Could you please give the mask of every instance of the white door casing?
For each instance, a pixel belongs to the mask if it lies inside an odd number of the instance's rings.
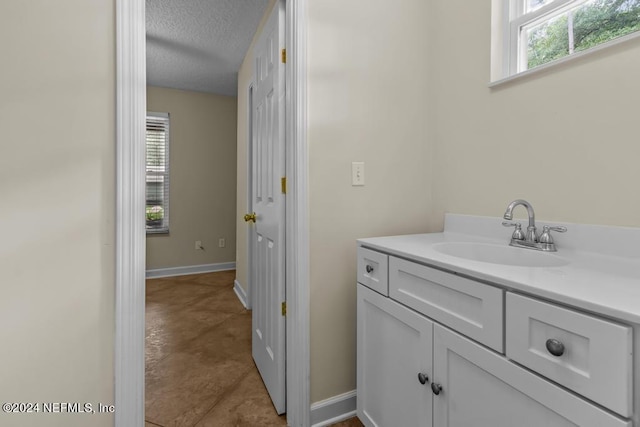
[[[253,102],[254,98],[254,83],[252,79],[248,87],[247,94],[247,121],[248,123],[247,136],[248,145],[247,150],[247,207],[246,212],[250,213],[254,211],[253,204],[253,174],[252,170],[253,166],[254,122]],[[255,246],[256,242],[254,227],[249,227],[247,231],[247,271],[248,275],[247,282],[246,295],[247,295],[245,308],[249,310],[253,309],[253,290],[256,273],[255,256],[256,250]]]
[[[146,113],[145,44],[145,0],[116,0],[117,124],[117,205],[115,333],[115,383],[116,427],[142,426],[144,422],[144,291],[145,287],[144,226],[144,131]],[[287,421],[289,425],[307,427],[310,423],[309,346],[309,241],[308,202],[307,89],[307,0],[286,0],[287,35],[286,42],[289,53],[287,75],[287,173],[289,180],[287,211],[287,293],[289,301],[288,315],[292,321],[287,330]]]
[[[253,279],[252,344],[252,354],[277,412],[281,414],[286,411],[285,386],[285,318],[282,312],[282,304],[285,300],[285,198],[281,186],[281,180],[285,175],[285,140],[284,113],[285,99],[284,66],[279,55],[284,46],[284,5],[279,1],[275,6],[260,35],[254,50],[255,60],[255,88],[253,104],[252,179],[252,205],[256,216],[253,235],[255,239],[252,263],[255,267]]]

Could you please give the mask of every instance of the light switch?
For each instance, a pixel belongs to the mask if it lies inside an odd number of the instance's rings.
[[[365,179],[364,162],[352,162],[352,186],[365,186]]]

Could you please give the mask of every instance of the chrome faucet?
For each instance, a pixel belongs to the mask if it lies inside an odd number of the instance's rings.
[[[516,206],[521,205],[527,209],[529,223],[525,235],[522,231],[520,223],[508,222],[506,221],[502,223],[505,227],[512,226],[516,228],[511,236],[510,246],[518,247],[537,250],[553,252],[557,250],[550,231],[563,232],[567,232],[566,227],[558,226],[544,226],[542,234],[538,237],[535,222],[535,214],[532,205],[528,202],[522,199],[518,199],[511,202],[508,206],[504,214],[503,219],[510,221],[513,219],[513,210]]]
[[[513,216],[512,212],[515,207],[519,205],[524,206],[527,210],[529,223],[527,228],[527,232],[525,236],[525,241],[534,243],[538,241],[538,237],[536,233],[535,218],[535,214],[532,205],[528,202],[522,199],[518,199],[511,202],[508,206],[503,216],[505,220],[512,220]]]

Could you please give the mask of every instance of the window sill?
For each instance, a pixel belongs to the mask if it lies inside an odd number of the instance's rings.
[[[167,229],[163,229],[159,230],[146,230],[146,234],[147,236],[152,235],[169,235],[169,230]]]
[[[585,57],[605,49],[618,45],[623,44],[640,37],[640,31],[635,31],[635,32],[615,39],[591,48],[585,51],[578,52],[536,67],[489,83],[487,87],[493,88],[530,76],[535,75],[554,68],[577,59]]]

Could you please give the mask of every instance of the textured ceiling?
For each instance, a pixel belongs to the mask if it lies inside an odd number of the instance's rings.
[[[237,95],[237,73],[255,32],[270,0],[146,0],[147,77],[148,85],[228,95]]]

